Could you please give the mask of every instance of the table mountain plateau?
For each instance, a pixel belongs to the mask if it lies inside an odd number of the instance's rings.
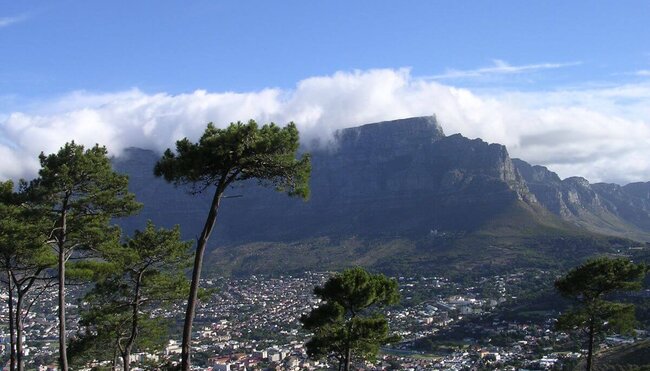
[[[446,136],[435,117],[417,117],[360,126],[338,131],[329,145],[309,150],[312,154],[311,199],[305,202],[262,188],[251,182],[231,189],[228,194],[244,197],[224,199],[211,245],[220,247],[212,250],[207,269],[234,274],[292,272],[308,269],[323,270],[358,264],[390,272],[474,271],[507,269],[516,266],[550,266],[573,262],[593,253],[614,251],[635,244],[627,239],[650,240],[650,183],[635,183],[623,187],[611,184],[590,184],[582,178],[561,179],[545,168],[510,158],[504,146],[466,138],[459,134]],[[198,235],[202,227],[211,195],[191,196],[153,176],[152,168],[159,155],[151,151],[133,148],[114,160],[115,169],[130,175],[130,188],[144,205],[142,214],[120,222],[127,231],[143,227],[147,218],[162,226],[180,224],[184,235],[190,239]]]

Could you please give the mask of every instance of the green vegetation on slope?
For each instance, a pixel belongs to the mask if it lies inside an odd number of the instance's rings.
[[[362,266],[394,275],[443,273],[452,276],[477,276],[508,271],[514,268],[533,267],[548,269],[565,269],[581,262],[589,256],[599,254],[616,254],[637,244],[632,241],[616,237],[602,236],[578,229],[547,212],[542,213],[519,201],[475,231],[433,231],[425,236],[402,236],[375,238],[364,238],[359,236],[337,237],[323,237],[291,242],[259,242],[242,245],[218,247],[212,251],[207,265],[208,273],[217,275],[270,274],[289,274],[302,272],[306,270],[338,270],[353,266]]]

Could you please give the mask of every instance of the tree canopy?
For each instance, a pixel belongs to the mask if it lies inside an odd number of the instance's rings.
[[[381,345],[397,339],[389,335],[387,319],[378,310],[385,306],[395,304],[401,299],[396,281],[380,274],[370,274],[359,266],[342,272],[330,278],[323,286],[319,286],[314,289],[314,294],[324,302],[301,319],[304,328],[314,333],[313,337],[306,344],[308,354],[313,358],[333,357],[339,364],[339,369],[349,370],[352,357],[356,356],[364,359],[375,357]]]
[[[193,193],[200,193],[214,186],[214,193],[202,232],[198,238],[183,331],[182,346],[182,371],[189,371],[192,324],[196,309],[200,276],[205,249],[217,218],[219,206],[224,193],[233,183],[248,180],[255,180],[263,186],[272,186],[288,195],[305,198],[309,197],[309,179],[311,171],[310,157],[307,153],[296,159],[299,143],[299,135],[296,125],[291,123],[284,127],[279,127],[272,123],[264,125],[260,128],[255,121],[251,120],[245,124],[241,122],[231,123],[226,129],[219,129],[210,122],[197,144],[187,138],[177,141],[175,153],[168,148],[154,167],[154,174],[176,185],[191,184]]]
[[[144,230],[136,232],[122,244],[101,251],[101,257],[112,266],[111,270],[99,273],[94,286],[85,296],[86,306],[82,313],[82,323],[89,331],[75,343],[77,354],[85,350],[104,351],[104,356],[112,350],[121,357],[124,371],[130,369],[130,354],[136,346],[140,349],[154,348],[162,346],[157,340],[163,339],[164,330],[168,327],[163,318],[156,318],[152,313],[179,300],[187,295],[189,285],[183,271],[189,264],[191,241],[181,242],[179,226],[172,229],[157,228],[149,221]]]
[[[43,220],[38,212],[28,204],[28,196],[24,189],[25,184],[21,182],[19,191],[15,193],[13,181],[0,182],[0,267],[4,273],[0,279],[7,289],[8,295],[7,302],[9,311],[10,351],[10,370],[24,370],[23,353],[23,323],[38,295],[28,299],[28,295],[33,291],[41,292],[48,286],[49,282],[44,274],[48,269],[56,264],[56,258],[52,251],[45,242]]]
[[[582,265],[569,271],[565,276],[556,280],[555,287],[560,294],[575,301],[575,305],[568,311],[562,314],[558,319],[557,328],[561,330],[582,330],[587,334],[588,342],[587,371],[591,370],[593,355],[593,351],[597,336],[612,331],[627,331],[634,325],[634,305],[606,300],[608,295],[614,293],[641,289],[643,280],[648,271],[648,266],[641,264],[636,264],[626,259],[601,257],[587,261]]]
[[[200,192],[213,185],[224,188],[235,182],[251,179],[255,179],[263,185],[273,185],[280,191],[286,192],[290,195],[306,198],[309,194],[310,158],[306,153],[297,161],[296,156],[299,145],[299,134],[295,124],[290,123],[284,128],[271,124],[264,125],[260,128],[253,119],[246,124],[241,122],[231,123],[226,129],[220,129],[209,123],[205,131],[197,143],[193,143],[187,137],[176,142],[176,154],[168,148],[154,168],[155,176],[163,176],[164,179],[177,185],[190,183],[196,186],[195,191]]]
[[[36,205],[41,206],[49,219],[48,241],[58,255],[59,319],[59,367],[64,371],[68,369],[66,346],[65,295],[66,262],[76,250],[83,249],[88,250],[97,249],[106,244],[116,244],[119,240],[120,230],[110,222],[114,218],[130,215],[138,211],[142,205],[135,201],[135,196],[128,191],[128,177],[117,173],[113,170],[105,147],[97,145],[87,149],[82,145],[71,142],[65,144],[57,153],[46,155],[42,153],[39,157],[41,167],[38,178],[31,182],[29,190]]]

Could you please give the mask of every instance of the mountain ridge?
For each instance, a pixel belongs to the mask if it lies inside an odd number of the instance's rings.
[[[327,257],[314,250],[329,251],[332,257],[346,250],[352,255],[340,255],[345,261],[390,267],[392,258],[374,259],[373,246],[391,246],[394,253],[418,266],[424,254],[442,261],[449,258],[461,267],[463,259],[468,264],[474,257],[479,267],[497,251],[510,257],[501,263],[506,266],[527,255],[545,260],[544,251],[555,251],[560,257],[565,255],[556,249],[562,237],[579,240],[582,255],[609,251],[626,244],[618,240],[608,246],[610,231],[622,237],[645,237],[644,222],[650,224],[650,214],[629,200],[650,200],[643,185],[629,188],[589,184],[586,180],[562,179],[547,169],[511,159],[505,146],[455,134],[447,137],[434,116],[387,121],[340,130],[334,136],[333,145],[312,150],[312,197],[309,202],[292,199],[268,189],[260,189],[253,181],[242,184],[227,191],[244,197],[224,200],[211,246],[215,247],[213,261],[241,266],[230,271],[246,272],[241,257],[273,259],[263,252],[276,250],[278,255],[293,255],[284,247],[293,246],[305,262],[310,259],[306,251],[313,251],[319,265],[326,266]],[[130,148],[125,157],[114,159],[115,170],[131,175],[130,188],[145,205],[142,214],[121,223],[127,232],[142,227],[146,218],[166,227],[180,223],[185,237],[195,237],[202,227],[210,195],[190,196],[153,176],[152,171],[157,155],[150,151]],[[308,241],[331,241],[325,246]],[[552,241],[541,246],[538,241]],[[650,208],[650,201],[641,205]],[[409,241],[401,245],[394,241]]]
[[[520,159],[512,159],[515,165],[525,179],[529,189],[541,204],[550,211],[567,221],[593,232],[631,238],[643,241],[650,241],[650,183],[632,183],[622,186],[616,184],[602,183],[592,184],[584,178],[575,176],[564,179],[560,179],[555,173],[542,166],[533,166]]]

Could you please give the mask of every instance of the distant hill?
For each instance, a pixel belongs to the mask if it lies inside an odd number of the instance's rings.
[[[208,269],[241,274],[256,272],[297,272],[307,269],[335,269],[349,265],[362,265],[388,271],[430,272],[447,270],[466,271],[502,270],[518,266],[555,266],[572,263],[594,253],[616,252],[635,244],[631,240],[604,236],[610,234],[644,240],[650,235],[650,192],[642,193],[646,184],[621,187],[574,180],[561,180],[551,171],[517,160],[511,160],[504,146],[456,135],[446,136],[434,117],[418,117],[366,125],[339,131],[330,145],[311,150],[313,168],[311,184],[312,196],[307,203],[249,183],[230,190],[227,194],[244,196],[224,200],[211,244],[214,248],[209,259]],[[151,151],[132,149],[114,161],[115,169],[130,175],[130,188],[145,205],[141,215],[121,222],[127,231],[142,227],[148,218],[165,227],[180,223],[185,237],[192,238],[200,232],[207,210],[210,194],[194,198],[153,176],[152,170],[158,155]]]

